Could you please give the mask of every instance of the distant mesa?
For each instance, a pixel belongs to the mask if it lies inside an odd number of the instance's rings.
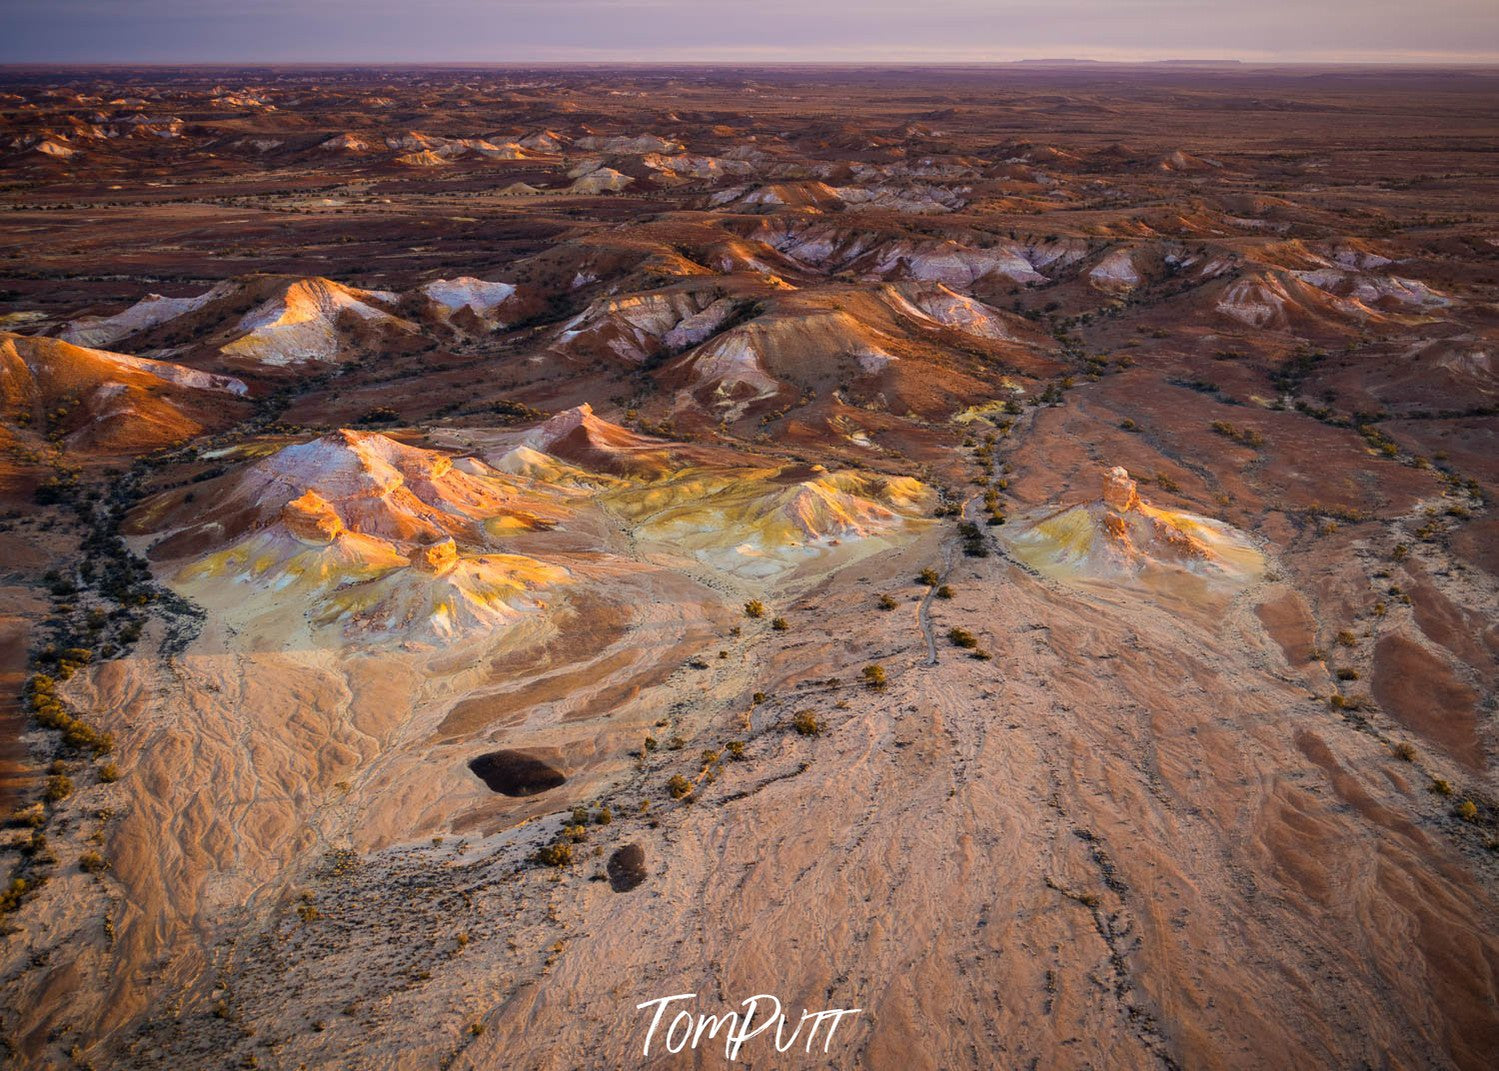
[[[572,194],[591,195],[620,192],[635,182],[632,177],[614,169],[606,167],[600,167],[578,177],[567,190]]]
[[[578,139],[574,147],[585,150],[623,155],[636,155],[648,153],[675,153],[683,151],[684,145],[680,142],[657,135],[643,134],[634,136],[589,136]]]
[[[439,318],[448,319],[466,312],[488,327],[504,327],[501,309],[516,297],[517,289],[514,284],[488,281],[466,276],[456,278],[434,280],[423,285],[419,291],[436,311]]]
[[[67,323],[60,332],[61,339],[78,345],[94,347],[107,345],[188,314],[226,296],[235,289],[234,284],[223,283],[198,296],[177,298],[151,294],[119,313],[109,316],[85,316]]]
[[[221,353],[226,357],[272,367],[315,362],[336,362],[347,357],[353,347],[342,328],[348,321],[372,328],[414,333],[417,326],[389,311],[400,299],[394,292],[361,290],[318,277],[292,281],[243,316],[236,327],[236,337],[221,347]]]
[[[1221,168],[1220,162],[1197,156],[1178,149],[1161,158],[1157,164],[1159,170],[1170,172],[1201,172]]]
[[[349,132],[345,132],[333,136],[320,143],[318,147],[328,151],[348,153],[358,155],[364,155],[376,151],[377,147],[369,140],[361,136]]]
[[[886,292],[898,308],[932,322],[937,326],[949,328],[971,336],[1008,341],[1019,341],[1034,337],[1035,328],[1022,317],[995,309],[973,298],[958,292],[939,282],[932,284],[904,284],[887,288]]]
[[[444,167],[450,164],[449,158],[428,149],[395,156],[394,162],[402,166],[422,168]]]

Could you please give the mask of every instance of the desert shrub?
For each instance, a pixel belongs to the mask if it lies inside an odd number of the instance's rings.
[[[42,804],[38,802],[14,811],[11,816],[11,822],[16,825],[36,829],[44,825],[46,821],[46,813]]]
[[[736,761],[742,761],[745,757],[746,749],[746,745],[744,741],[736,740],[727,743],[726,750],[730,759]]]
[[[508,418],[513,421],[526,420],[537,420],[544,419],[547,414],[526,404],[506,399],[501,399],[491,405],[491,410],[498,415]]]
[[[958,647],[971,650],[977,648],[978,644],[977,637],[963,628],[955,626],[948,631],[947,635],[949,640]]]
[[[861,672],[862,678],[869,687],[878,689],[887,686],[887,673],[881,664],[876,663],[865,666]]]
[[[1451,796],[1453,792],[1453,788],[1449,781],[1439,778],[1435,778],[1430,785],[1430,791],[1435,794],[1442,796]]]
[[[114,763],[110,762],[102,765],[99,769],[99,780],[104,783],[113,783],[119,780],[121,775],[119,769]]]
[[[554,867],[564,867],[570,865],[573,860],[573,849],[571,844],[565,841],[557,841],[540,847],[535,854],[535,861],[542,865]]]
[[[939,574],[933,569],[929,567],[923,569],[918,576],[918,582],[927,586],[932,587],[936,586],[940,580]]]
[[[963,552],[965,556],[982,558],[988,556],[989,552],[982,530],[974,523],[965,521],[958,524],[958,531],[963,543]]]
[[[1254,429],[1241,429],[1230,423],[1223,421],[1214,421],[1211,426],[1212,430],[1218,434],[1246,446],[1255,447],[1263,446],[1264,441],[1262,435]]]
[[[752,600],[744,603],[744,611],[747,616],[751,618],[758,619],[763,617],[765,613],[765,605],[759,600]]]
[[[568,841],[574,843],[580,843],[587,839],[587,830],[585,825],[581,824],[569,824],[563,828],[562,836]]]
[[[70,778],[65,774],[55,774],[49,778],[44,793],[44,798],[50,802],[58,802],[68,797],[73,792],[73,784]]]
[[[805,709],[797,712],[793,717],[792,727],[799,734],[805,736],[817,736],[822,732],[823,726],[812,710]]]
[[[1360,675],[1358,671],[1347,667],[1341,667],[1336,672],[1337,679],[1344,681],[1354,681],[1360,679]]]
[[[379,406],[369,410],[356,419],[355,423],[364,426],[392,423],[399,421],[400,415],[396,410],[388,406]]]
[[[935,593],[936,597],[946,600],[951,600],[954,596],[954,591],[950,585],[945,584],[938,587]]]
[[[1468,822],[1476,822],[1479,812],[1476,804],[1473,800],[1469,799],[1461,802],[1455,807],[1453,812],[1454,816]]]
[[[778,616],[772,620],[771,626],[774,631],[786,631],[790,628],[788,621],[783,617]]]
[[[88,873],[98,873],[107,869],[109,865],[102,855],[94,851],[86,851],[79,857],[79,868]]]
[[[674,799],[683,799],[691,793],[692,789],[691,783],[679,773],[671,777],[667,783],[668,794]]]
[[[893,610],[898,606],[896,600],[887,594],[881,594],[878,598],[878,605],[880,609],[888,611]]]
[[[1395,757],[1407,762],[1413,762],[1417,756],[1416,748],[1410,742],[1402,741],[1393,746],[1392,751]]]
[[[12,879],[7,888],[0,895],[0,916],[14,911],[18,908],[28,888],[27,882],[22,878],[17,877]]]
[[[1357,638],[1355,634],[1348,630],[1342,630],[1337,634],[1336,641],[1340,646],[1349,647],[1355,646],[1357,642]]]

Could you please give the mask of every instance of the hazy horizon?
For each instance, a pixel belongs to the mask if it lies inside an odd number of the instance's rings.
[[[1313,7],[1293,0],[1266,0],[1250,10],[1228,0],[1053,0],[1049,3],[934,0],[916,7],[902,0],[833,0],[815,5],[778,0],[750,4],[716,0],[433,0],[419,8],[392,0],[258,0],[0,0],[0,64],[295,64],[804,63],[963,64],[1025,61],[1469,64],[1499,63],[1499,3],[1447,0],[1422,7],[1394,0],[1333,0]]]

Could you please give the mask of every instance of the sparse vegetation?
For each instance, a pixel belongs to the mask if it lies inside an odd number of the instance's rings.
[[[981,558],[988,556],[989,550],[985,537],[981,529],[974,523],[965,521],[958,524],[958,531],[962,541],[963,551],[966,556]]]
[[[1211,425],[1211,429],[1217,434],[1227,438],[1242,445],[1257,449],[1265,444],[1263,437],[1257,430],[1240,428],[1226,421],[1214,421]]]
[[[815,736],[820,735],[823,729],[822,724],[811,709],[804,709],[795,713],[792,720],[792,727],[799,734],[803,736]]]
[[[865,666],[860,673],[867,686],[877,689],[884,688],[887,684],[887,673],[881,664],[876,663]]]
[[[542,865],[552,867],[567,867],[573,862],[573,847],[571,843],[560,840],[544,845],[537,849],[534,857],[536,862]]]
[[[946,637],[956,646],[968,650],[976,649],[978,645],[978,640],[976,636],[965,629],[956,626],[949,629]]]
[[[753,619],[759,619],[765,617],[766,609],[763,603],[759,600],[750,600],[744,604],[744,611],[747,616]]]

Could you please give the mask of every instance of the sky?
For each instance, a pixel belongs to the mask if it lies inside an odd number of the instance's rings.
[[[1114,60],[1203,59],[1298,62],[1499,62],[1499,0],[880,0],[0,0],[0,63],[181,63],[312,62],[506,63],[585,62],[979,62],[1045,58]]]

